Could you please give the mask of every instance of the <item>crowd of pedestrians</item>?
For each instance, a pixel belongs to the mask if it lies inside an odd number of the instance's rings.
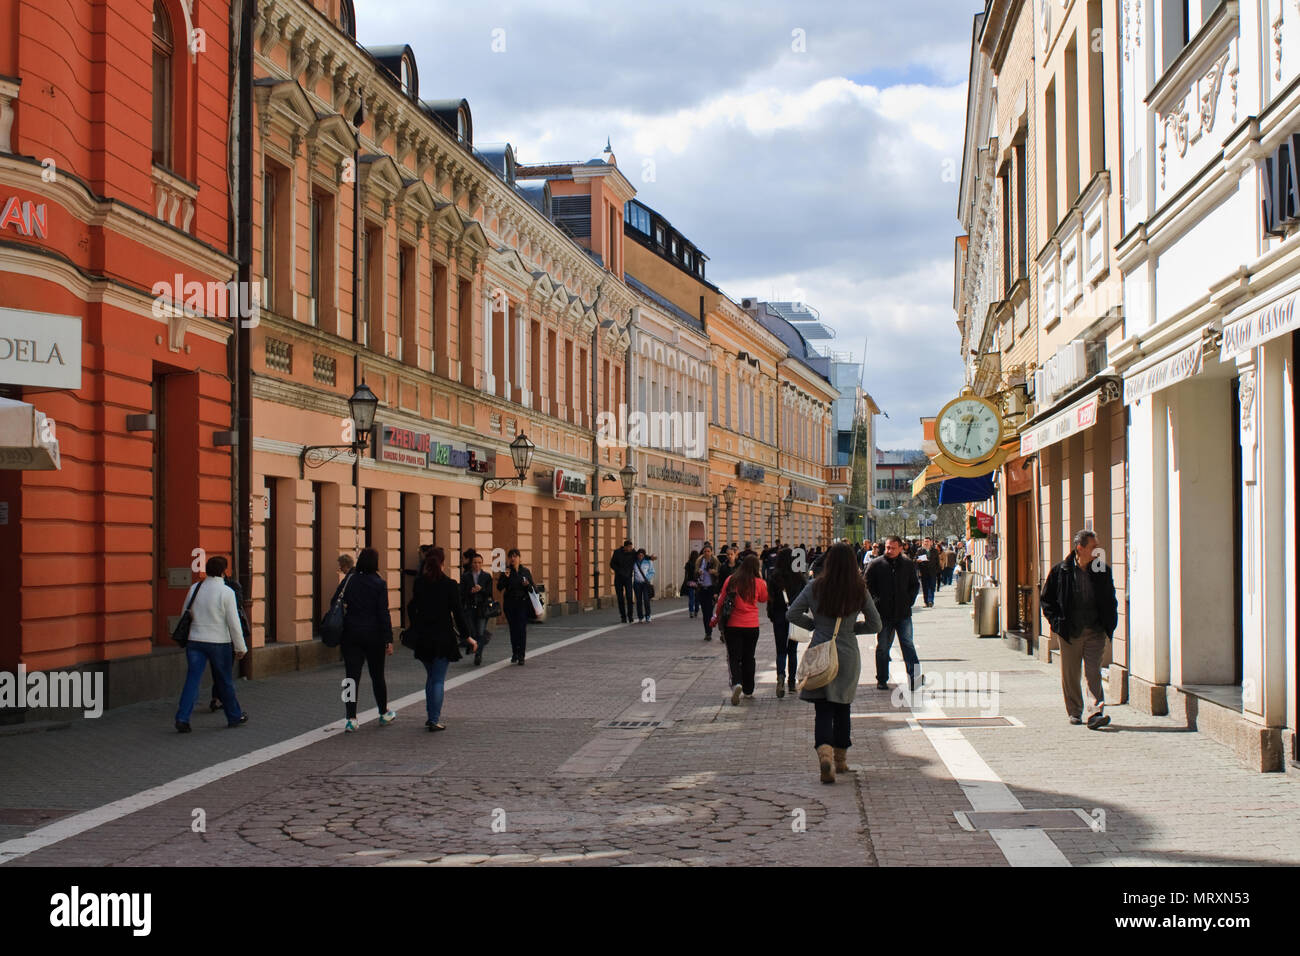
[[[775,644],[776,697],[794,693],[814,705],[813,742],[821,781],[829,783],[848,769],[847,754],[852,745],[850,712],[861,672],[857,635],[875,634],[876,688],[887,692],[893,641],[900,644],[910,691],[918,690],[922,679],[911,614],[919,596],[928,609],[959,567],[969,570],[971,559],[960,542],[955,547],[929,537],[909,542],[893,535],[879,542],[837,543],[829,547],[724,545],[717,550],[707,541],[691,553],[683,568],[681,589],[690,618],[701,617],[706,642],[718,631],[726,650],[731,705],[756,695],[760,605],[765,605]],[[441,732],[447,670],[467,652],[477,667],[491,638],[490,623],[504,617],[510,634],[512,664],[525,665],[528,627],[543,611],[536,583],[518,548],[507,551],[505,568],[494,577],[484,567],[484,555],[465,550],[458,575],[448,574],[445,549],[425,544],[417,567],[404,572],[414,579],[406,611],[409,624],[399,637],[426,669],[426,729]],[[1041,592],[1041,609],[1060,641],[1062,686],[1068,721],[1095,729],[1106,726],[1100,666],[1118,618],[1112,573],[1097,552],[1095,533],[1084,531],[1075,536],[1072,554],[1053,568]],[[174,723],[178,732],[187,733],[205,669],[212,670],[211,710],[223,709],[230,728],[249,720],[238,702],[232,667],[246,655],[251,634],[237,582],[227,577],[227,559],[213,556],[207,560],[205,576],[189,590],[175,638],[186,647],[187,673]],[[321,628],[323,641],[340,645],[346,678],[343,697],[346,733],[357,730],[358,695],[363,668],[368,672],[381,728],[398,716],[389,707],[385,665],[395,646],[388,587],[375,548],[365,548],[355,557],[339,555],[339,581]],[[628,539],[613,554],[609,562],[622,623],[647,623],[652,619],[657,557]]]

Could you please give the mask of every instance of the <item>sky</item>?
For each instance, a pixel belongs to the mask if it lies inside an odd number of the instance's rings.
[[[620,168],[638,191],[638,198],[659,212],[708,256],[708,279],[734,299],[750,296],[808,302],[837,333],[832,348],[866,355],[865,385],[885,414],[876,419],[879,448],[919,448],[921,415],[932,415],[962,387],[962,369],[952,299],[954,237],[961,231],[956,212],[972,19],[982,4],[971,0],[718,2],[600,3],[583,0],[550,0],[444,5],[423,0],[356,0],[359,42],[366,47],[407,42],[415,51],[422,99],[468,98],[477,146],[509,141],[521,163],[578,162],[600,156],[608,138]]]

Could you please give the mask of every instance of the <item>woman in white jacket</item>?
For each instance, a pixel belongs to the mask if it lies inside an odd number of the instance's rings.
[[[215,694],[221,701],[230,727],[237,727],[247,721],[247,715],[241,709],[237,699],[232,675],[234,661],[243,658],[248,650],[242,632],[235,593],[222,579],[228,563],[224,557],[214,556],[206,562],[206,577],[192,587],[186,599],[192,618],[186,652],[188,668],[186,681],[175,720],[177,732],[186,733],[192,731],[189,721],[197,698],[200,684],[206,665],[211,664]]]

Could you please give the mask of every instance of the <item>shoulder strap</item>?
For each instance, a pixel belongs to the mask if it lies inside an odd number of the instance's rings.
[[[206,576],[203,580],[197,582],[187,601],[182,613],[190,610],[200,588],[207,579]]]
[[[832,640],[837,639],[838,634],[843,618],[844,617],[839,617],[836,621],[836,625],[832,636]]]

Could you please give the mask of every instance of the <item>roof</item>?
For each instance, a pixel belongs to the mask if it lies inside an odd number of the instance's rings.
[[[680,322],[697,331],[703,333],[705,327],[698,317],[693,316],[656,292],[648,286],[638,280],[629,273],[625,273],[624,278],[626,284],[639,293],[649,299]]]

